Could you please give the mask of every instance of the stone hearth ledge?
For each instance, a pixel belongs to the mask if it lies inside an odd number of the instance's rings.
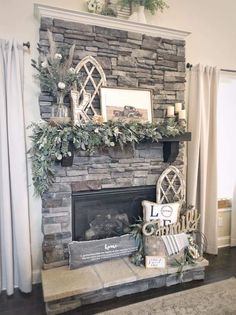
[[[168,267],[164,269],[148,269],[135,266],[126,258],[122,259],[117,259],[104,262],[84,267],[74,270],[70,270],[68,266],[61,267],[42,271],[42,281],[44,300],[46,304],[47,314],[54,315],[76,308],[82,305],[109,299],[120,296],[130,294],[164,286],[168,286],[176,284],[180,282],[178,274],[178,267]],[[184,271],[183,282],[195,280],[200,280],[204,279],[204,271],[209,262],[205,259],[203,259],[194,266],[185,266]],[[139,287],[136,291],[137,284]]]

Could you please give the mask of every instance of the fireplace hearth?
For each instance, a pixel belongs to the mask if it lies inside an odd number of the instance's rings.
[[[146,200],[155,201],[156,197],[156,187],[152,185],[150,186],[127,187],[123,188],[104,189],[97,191],[73,192],[72,195],[72,239],[78,241],[97,239],[123,235],[129,232],[129,225],[134,223],[137,218],[142,215],[142,206],[141,204],[142,200]]]

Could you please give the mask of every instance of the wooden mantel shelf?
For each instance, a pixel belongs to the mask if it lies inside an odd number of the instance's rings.
[[[175,137],[164,137],[159,141],[162,142],[174,142],[187,141],[191,141],[191,132],[186,132],[182,134]]]
[[[171,163],[175,161],[179,153],[179,143],[182,142],[191,141],[191,132],[186,132],[182,134],[175,137],[164,137],[158,141],[162,143],[163,143],[163,161],[167,163]],[[63,167],[72,166],[73,162],[74,155],[73,153],[71,157],[63,157],[61,164]],[[71,152],[73,152],[73,148],[71,148]]]
[[[34,7],[35,16],[39,19],[45,17],[59,19],[71,22],[75,22],[85,24],[116,29],[149,35],[149,36],[160,37],[170,39],[184,40],[191,32],[184,31],[152,25],[133,22],[133,21],[95,14],[84,12],[54,7],[36,3]]]

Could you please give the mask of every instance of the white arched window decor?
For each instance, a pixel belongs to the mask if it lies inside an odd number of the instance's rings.
[[[183,174],[174,166],[169,166],[161,175],[159,179],[158,180],[156,190],[156,202],[160,204],[170,203],[175,202],[181,201],[181,202],[185,201],[185,182],[184,184]]]
[[[84,106],[83,111],[87,117],[101,114],[100,107],[100,86],[106,86],[106,77],[104,71],[99,63],[94,57],[90,56],[86,56],[86,57],[82,59],[76,67],[76,72],[81,74],[81,78],[79,90],[79,97],[87,98],[89,100]]]

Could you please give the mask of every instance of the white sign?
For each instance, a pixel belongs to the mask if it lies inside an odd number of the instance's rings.
[[[170,224],[176,223],[178,219],[180,204],[179,202],[175,203],[165,204],[159,204],[145,200],[143,202],[142,200],[143,211],[143,215],[144,221],[160,220],[161,224],[161,226],[166,226]]]
[[[145,264],[146,268],[165,268],[166,266],[166,259],[165,257],[157,256],[145,256]]]

